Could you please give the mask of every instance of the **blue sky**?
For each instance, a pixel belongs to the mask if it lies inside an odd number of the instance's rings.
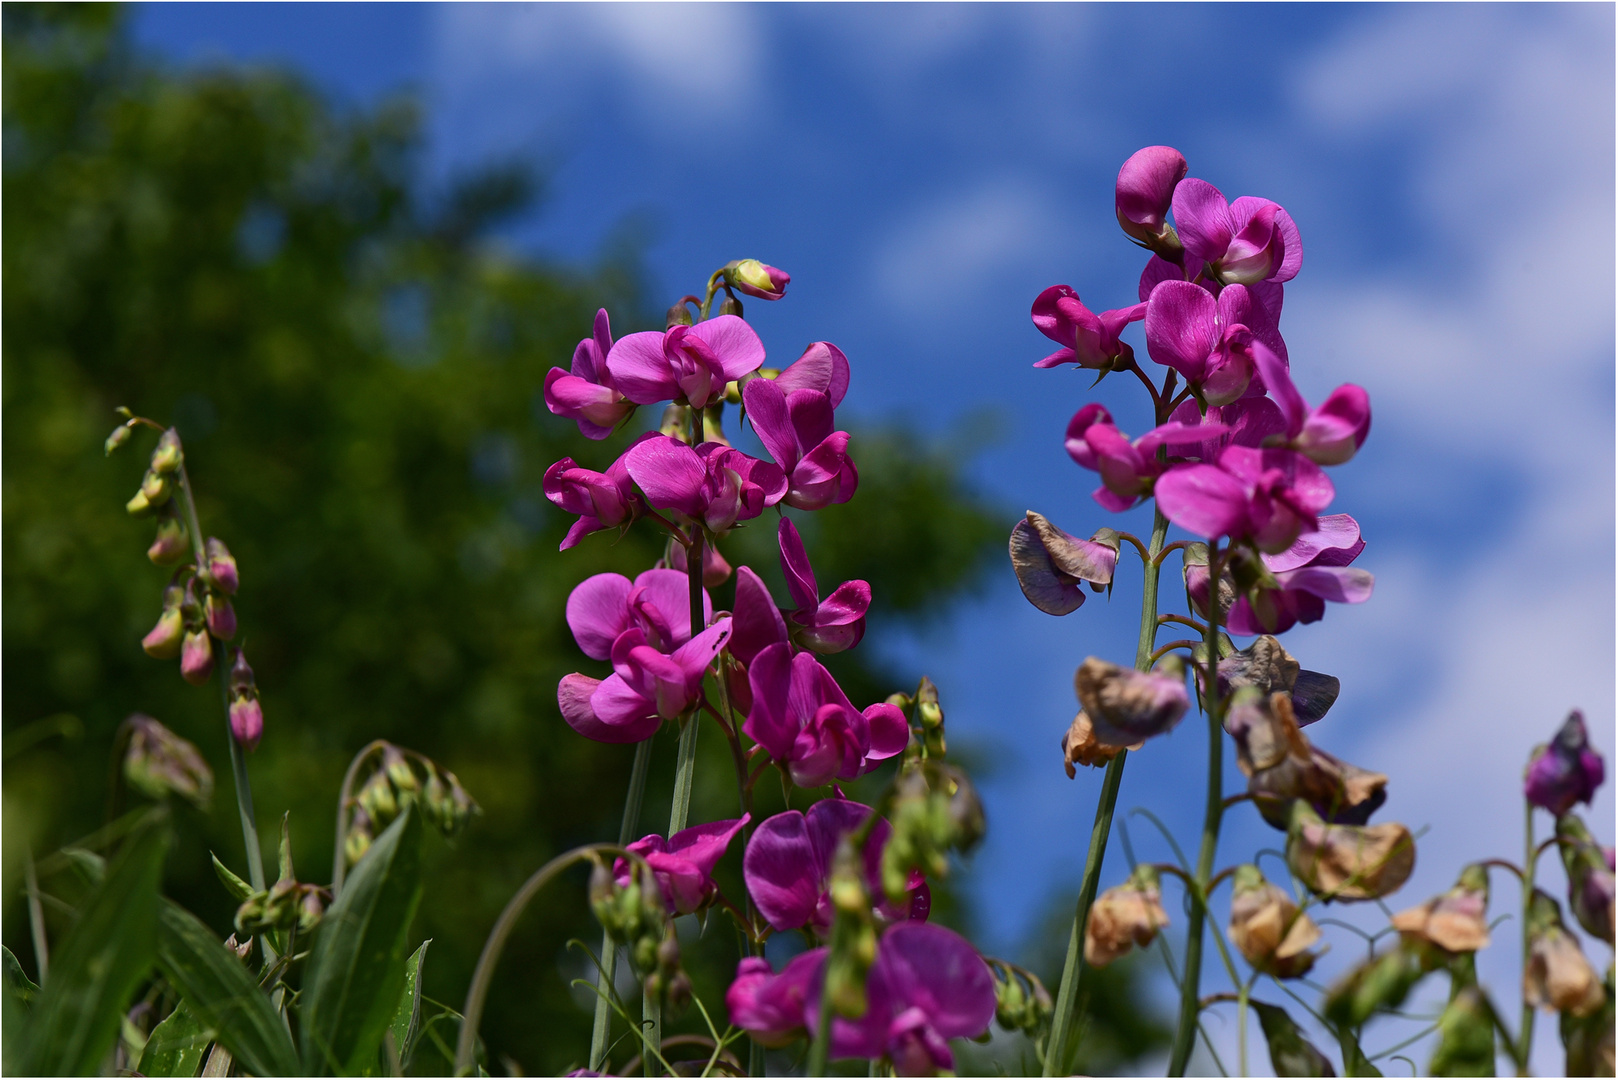
[[[1060,445],[1067,417],[1090,398],[1086,376],[1029,367],[1049,347],[1028,321],[1029,303],[1048,284],[1069,283],[1096,309],[1131,303],[1142,258],[1115,226],[1112,183],[1120,162],[1141,145],[1170,143],[1227,196],[1261,194],[1285,205],[1300,227],[1306,255],[1282,320],[1298,385],[1312,402],[1347,380],[1369,389],[1376,421],[1361,456],[1333,472],[1340,510],[1361,520],[1377,595],[1285,637],[1302,663],[1343,679],[1341,702],[1311,736],[1339,756],[1392,777],[1384,817],[1427,826],[1413,880],[1391,903],[1406,907],[1445,887],[1465,860],[1521,850],[1518,780],[1525,755],[1574,705],[1584,708],[1602,753],[1614,751],[1614,9],[1603,5],[1056,6],[292,5],[143,5],[135,16],[137,38],[181,62],[289,62],[343,101],[365,103],[401,86],[416,89],[428,111],[430,176],[517,155],[547,167],[550,199],[506,238],[527,250],[588,262],[625,229],[640,231],[656,296],[693,291],[725,259],[753,255],[793,273],[787,301],[747,307],[774,360],[788,361],[811,339],[838,342],[855,367],[846,408],[866,417],[901,417],[946,441],[981,411],[998,416],[1003,437],[975,458],[974,476],[1010,513],[1033,507],[1080,536],[1111,522]],[[1028,607],[1006,568],[946,625],[875,636],[871,645],[934,673],[955,732],[997,750],[997,770],[985,779],[992,834],[971,868],[987,949],[1012,949],[1054,892],[1076,882],[1100,774],[1066,780],[1055,747],[1073,712],[1071,670],[1087,653],[1128,662],[1138,611],[1138,570],[1125,571],[1115,594],[1058,621]],[[1189,844],[1200,816],[1203,728],[1195,719],[1130,760],[1120,807],[1151,806]],[[1111,379],[1095,393],[1135,435],[1151,422],[1129,385]],[[1230,860],[1280,837],[1236,812],[1221,851]],[[1512,998],[1515,961],[1502,943],[1483,959],[1503,999]],[[1612,839],[1612,786],[1592,809],[1598,833]],[[1167,857],[1137,817],[1131,830],[1142,857]],[[1560,1062],[1549,1022],[1535,1054]],[[1115,854],[1103,884],[1125,874]]]

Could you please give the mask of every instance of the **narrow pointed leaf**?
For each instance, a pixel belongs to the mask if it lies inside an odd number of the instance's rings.
[[[239,902],[244,901],[255,893],[250,884],[229,870],[216,856],[211,854],[212,864],[217,877],[233,898]]]
[[[28,976],[15,956],[7,947],[0,946],[5,968],[5,977],[18,1002],[25,1007],[30,1007],[39,995],[40,989]]]
[[[1268,1046],[1273,1068],[1277,1077],[1334,1077],[1335,1072],[1329,1059],[1303,1036],[1300,1030],[1283,1008],[1253,1000],[1252,1005],[1257,1013]]]
[[[404,981],[406,934],[421,895],[419,817],[411,806],[370,846],[346,879],[341,894],[324,917],[302,987],[302,1066],[311,1075],[355,1074],[375,1064],[383,1035],[395,1013]]]
[[[158,1077],[192,1077],[196,1075],[204,1053],[214,1035],[182,1001],[150,1034],[136,1071],[147,1076]]]
[[[402,1070],[407,1069],[410,1063],[415,1042],[420,1030],[421,1000],[421,971],[427,949],[432,939],[426,939],[407,961],[405,967],[405,983],[395,1012],[389,1026]]]
[[[80,909],[78,922],[52,957],[50,973],[28,1021],[20,1072],[26,1075],[83,1075],[97,1073],[118,1037],[123,1014],[140,983],[146,978],[155,960],[158,889],[169,838],[166,815],[156,811],[133,830],[97,888],[92,891]]]
[[[290,1035],[275,1008],[243,963],[196,917],[168,900],[160,909],[157,964],[164,976],[175,986],[200,1024],[214,1030],[218,1039],[246,1071],[259,1076],[292,1075],[301,1070]]]

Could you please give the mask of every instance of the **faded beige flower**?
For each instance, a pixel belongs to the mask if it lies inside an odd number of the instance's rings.
[[[1090,719],[1084,712],[1080,711],[1062,740],[1065,768],[1070,780],[1076,776],[1075,765],[1096,766],[1104,765],[1124,750],[1138,750],[1144,745],[1144,741],[1126,747],[1103,744],[1096,739]]]
[[[1477,863],[1464,868],[1455,886],[1447,892],[1393,916],[1391,925],[1407,938],[1425,942],[1452,953],[1475,952],[1489,945],[1487,914],[1488,890],[1486,869]]]
[[[1524,1001],[1529,1005],[1583,1017],[1591,1014],[1605,1004],[1605,992],[1601,981],[1577,942],[1563,925],[1559,904],[1545,892],[1536,889],[1529,914],[1530,936],[1529,955],[1523,971]]]
[[[1319,814],[1337,824],[1363,825],[1386,798],[1387,777],[1349,764],[1314,746],[1301,732],[1290,695],[1279,691],[1266,696],[1253,687],[1237,689],[1224,725],[1236,742],[1238,765],[1249,779],[1249,791],[1264,818],[1277,828],[1287,828],[1290,801],[1306,800]]]
[[[1296,978],[1308,972],[1319,954],[1307,951],[1322,937],[1319,929],[1284,890],[1267,881],[1255,865],[1245,864],[1236,869],[1228,931],[1230,937],[1244,957],[1256,970],[1281,978]]]
[[[1403,824],[1387,823],[1375,826],[1327,825],[1305,800],[1293,802],[1286,852],[1289,867],[1313,892],[1334,900],[1365,900],[1383,897],[1402,886],[1413,870],[1415,855],[1414,838]]]
[[[1142,863],[1125,883],[1103,892],[1092,905],[1086,924],[1085,961],[1091,965],[1101,967],[1125,955],[1136,946],[1146,947],[1154,940],[1157,930],[1170,923],[1161,904],[1158,872],[1155,868]]]

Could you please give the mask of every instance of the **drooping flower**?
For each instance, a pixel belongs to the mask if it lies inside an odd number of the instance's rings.
[[[1604,761],[1590,745],[1582,711],[1573,709],[1551,743],[1535,748],[1525,774],[1524,795],[1529,802],[1557,816],[1567,813],[1577,802],[1589,803],[1604,779]]]
[[[1170,924],[1162,907],[1158,871],[1150,864],[1143,863],[1138,865],[1125,883],[1104,891],[1093,904],[1086,922],[1084,952],[1086,962],[1097,967],[1104,966],[1125,955],[1137,946],[1145,947],[1154,940],[1157,930]]]
[[[573,589],[566,604],[566,619],[582,652],[596,660],[609,660],[617,637],[632,628],[639,631],[645,644],[661,652],[671,652],[691,639],[689,591],[687,575],[671,569],[652,569],[639,574],[633,582],[619,573],[601,573],[586,579]],[[712,600],[703,592],[703,626],[712,621]]]
[[[1092,725],[1095,738],[1102,744],[1127,747],[1151,737],[1165,733],[1177,725],[1189,706],[1183,667],[1178,658],[1171,655],[1160,662],[1157,668],[1148,672],[1126,669],[1095,657],[1088,657],[1075,672],[1075,689],[1079,700]]]
[[[1480,864],[1472,864],[1464,868],[1454,887],[1422,904],[1394,915],[1390,921],[1406,940],[1426,943],[1450,953],[1477,952],[1489,945],[1487,911],[1489,895],[1486,868]]]
[[[834,911],[828,892],[833,859],[839,838],[859,827],[870,816],[871,808],[839,797],[817,801],[806,814],[793,809],[774,815],[761,824],[750,839],[743,860],[744,880],[757,908],[774,930],[783,931],[808,926],[823,937],[830,932]],[[897,904],[890,902],[882,891],[881,868],[882,853],[893,831],[887,820],[875,822],[863,852],[868,891],[877,902],[874,913],[880,921],[926,920],[930,909],[930,891],[920,873],[912,869],[907,884],[908,895]]]
[[[554,366],[547,374],[544,385],[544,398],[547,408],[554,414],[575,419],[582,434],[593,439],[603,439],[610,435],[617,424],[636,408],[615,386],[605,360],[613,345],[609,318],[606,309],[599,309],[595,318],[593,336],[580,341],[574,351],[570,373]]]
[[[1169,231],[1166,220],[1176,185],[1186,176],[1188,167],[1185,158],[1176,149],[1166,146],[1150,146],[1137,151],[1126,160],[1117,177],[1115,193],[1116,216],[1124,232],[1147,247],[1155,246]]]
[[[654,435],[631,446],[622,459],[627,470],[650,506],[673,513],[680,522],[699,523],[713,534],[723,533],[740,521],[756,517],[768,507],[778,504],[787,492],[787,479],[778,467],[717,443],[703,443],[694,449],[672,437]]]
[[[1093,591],[1099,592],[1111,584],[1119,549],[1119,533],[1104,527],[1089,540],[1081,540],[1056,527],[1040,514],[1030,510],[1012,530],[1009,547],[1011,561],[1020,586],[1026,598],[1038,609],[1052,615],[1065,615],[1081,606],[1086,598],[1081,585],[1088,583]]]
[[[1172,455],[1185,447],[1195,447],[1223,432],[1217,424],[1208,423],[1192,426],[1175,420],[1161,425],[1132,442],[1117,429],[1108,410],[1097,402],[1081,408],[1072,418],[1067,428],[1065,446],[1070,457],[1080,466],[1100,473],[1104,485],[1093,492],[1093,498],[1106,509],[1117,511],[1127,510],[1152,493],[1155,483],[1167,466],[1158,460],[1158,448],[1163,447]]]
[[[1403,824],[1387,823],[1375,826],[1334,825],[1325,823],[1305,799],[1293,801],[1286,851],[1287,862],[1295,876],[1317,894],[1335,900],[1362,900],[1383,897],[1403,886],[1413,869],[1415,856],[1414,838]]]
[[[798,531],[790,519],[783,517],[778,528],[778,541],[782,568],[789,591],[798,608],[787,616],[792,626],[794,640],[802,647],[821,654],[832,654],[855,647],[864,635],[866,613],[871,603],[870,585],[861,579],[842,583],[823,601],[819,598],[818,585]]]
[[[726,992],[726,1005],[732,1023],[746,1031],[754,1040],[767,1047],[781,1047],[806,1034],[805,1015],[811,987],[817,990],[821,971],[824,966],[826,950],[822,948],[798,954],[778,974],[774,973],[768,961],[758,957],[744,957],[739,963],[736,978]]]
[[[1144,317],[1148,352],[1153,361],[1178,371],[1210,407],[1227,405],[1241,398],[1258,372],[1257,355],[1267,351],[1284,367],[1285,347],[1278,330],[1279,296],[1240,285],[1228,285],[1215,297],[1206,289],[1187,281],[1169,279],[1155,285],[1146,304]]]
[[[1529,929],[1529,953],[1523,971],[1524,1002],[1528,1005],[1571,1014],[1576,1017],[1589,1015],[1605,1004],[1605,993],[1601,981],[1574,937],[1563,925],[1559,904],[1547,894],[1535,889],[1527,918]]]
[[[1318,466],[1298,452],[1284,449],[1257,449],[1230,444],[1221,451],[1216,464],[1191,464],[1172,467],[1154,484],[1159,506],[1172,522],[1198,535],[1213,538],[1228,536],[1236,541],[1250,540],[1261,552],[1275,554],[1286,550],[1302,533],[1318,529],[1318,513],[1329,505],[1335,493],[1333,485]]]
[[[725,616],[668,655],[648,644],[639,627],[625,630],[614,640],[610,656],[615,672],[603,681],[578,673],[563,676],[558,688],[558,702],[564,718],[579,733],[599,742],[617,743],[638,742],[653,735],[662,720],[676,718],[697,700],[705,671],[723,647],[731,631],[731,620]]]
[[[135,713],[124,721],[129,737],[122,765],[125,778],[132,787],[156,800],[174,793],[200,807],[205,807],[211,799],[213,788],[213,775],[205,760],[194,744],[178,736],[158,721],[144,714]]]
[[[1278,692],[1290,693],[1293,714],[1299,727],[1306,726],[1322,718],[1334,703],[1340,691],[1340,681],[1332,676],[1303,669],[1274,636],[1261,635],[1248,647],[1220,660],[1217,667],[1221,697],[1228,699],[1241,686],[1252,686],[1265,696]],[[1206,560],[1202,562],[1204,587],[1202,610],[1206,613]]]
[[[1068,285],[1055,285],[1044,290],[1034,301],[1031,312],[1032,320],[1039,331],[1062,347],[1034,364],[1035,368],[1049,368],[1072,362],[1082,368],[1104,371],[1129,369],[1134,362],[1132,347],[1118,338],[1127,325],[1146,317],[1146,304],[1139,303],[1123,309],[1109,310],[1097,315],[1082,303],[1076,292]]]
[[[761,340],[744,320],[734,315],[720,315],[693,326],[675,325],[661,333],[650,331],[631,334],[618,340],[607,355],[606,366],[618,390],[633,403],[645,405],[667,400],[702,408],[723,398],[727,384],[759,368],[766,356]]]
[[[1282,283],[1295,277],[1301,267],[1302,249],[1299,233],[1289,214],[1277,204],[1267,199],[1243,196],[1228,204],[1219,189],[1197,178],[1185,178],[1174,187],[1172,204],[1175,226],[1188,258],[1207,264],[1219,280],[1227,284],[1252,284],[1269,279]]]
[[[1098,767],[1107,763],[1124,750],[1139,750],[1144,744],[1144,740],[1128,746],[1107,745],[1096,738],[1093,725],[1086,713],[1080,711],[1063,737],[1062,742],[1065,769],[1070,780],[1076,777],[1075,765]]]
[[[792,654],[791,647],[785,643],[768,646],[756,655],[747,669],[753,701],[743,731],[766,749],[799,787],[818,787],[836,779],[853,779],[876,767],[878,762],[902,753],[909,739],[909,727],[900,708],[886,703],[871,704],[863,713],[855,709],[830,673],[809,653]]]
[[[1249,780],[1249,789],[1263,818],[1276,828],[1288,828],[1291,801],[1303,800],[1320,816],[1333,824],[1363,825],[1386,798],[1387,776],[1355,767],[1312,745],[1300,730],[1292,710],[1290,695],[1283,690],[1266,696],[1250,686],[1236,690],[1223,725],[1236,741],[1238,767]]]
[[[633,487],[623,455],[603,473],[582,468],[570,457],[565,457],[548,468],[543,479],[543,490],[550,501],[566,512],[580,515],[559,546],[560,551],[576,545],[588,533],[626,525],[643,511],[643,503]]]
[[[1296,978],[1308,973],[1319,954],[1307,951],[1321,938],[1321,931],[1284,890],[1267,881],[1256,865],[1244,864],[1237,868],[1233,879],[1229,936],[1245,958],[1256,970],[1281,978]]]
[[[718,887],[712,879],[712,871],[724,854],[730,841],[750,821],[750,815],[745,814],[739,819],[712,822],[682,830],[667,838],[654,833],[625,846],[627,851],[641,856],[652,869],[659,891],[670,911],[678,915],[691,914],[707,904],[717,892]],[[627,859],[620,857],[614,862],[613,873],[619,887],[630,885],[630,865]]]
[[[778,380],[754,378],[742,388],[747,415],[761,441],[789,479],[785,503],[807,511],[849,501],[858,485],[858,472],[848,453],[849,433],[834,430],[834,407],[829,394],[815,389],[784,389]]]
[[[1599,846],[1581,821],[1575,814],[1565,813],[1556,822],[1556,839],[1568,879],[1569,907],[1585,930],[1610,944],[1614,941],[1615,914],[1614,848]]]

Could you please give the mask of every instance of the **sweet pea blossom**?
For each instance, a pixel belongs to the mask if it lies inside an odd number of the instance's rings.
[[[976,950],[955,932],[929,923],[904,923],[890,927],[881,937],[866,983],[868,1007],[864,1015],[854,1020],[832,1017],[830,1051],[832,1058],[887,1059],[901,1076],[923,1076],[955,1068],[947,1039],[982,1035],[996,1012],[994,978]],[[799,955],[777,975],[770,975],[766,961],[744,958],[726,998],[732,1021],[766,1045],[779,1047],[798,1035],[817,1029],[827,949],[819,948]]]
[[[580,340],[573,354],[570,373],[554,367],[547,374],[544,385],[544,398],[547,408],[554,414],[575,419],[582,435],[597,440],[606,438],[620,421],[635,409],[615,387],[612,376],[606,365],[606,358],[613,345],[608,312],[600,308],[595,318],[593,337]]]
[[[1176,186],[1186,175],[1188,168],[1185,158],[1176,149],[1166,146],[1150,146],[1137,151],[1129,157],[1121,168],[1116,181],[1115,197],[1117,218],[1125,233],[1142,244],[1149,246],[1162,239],[1168,231],[1166,220]]]
[[[723,399],[726,385],[759,368],[766,356],[761,340],[746,322],[735,315],[720,315],[693,326],[675,325],[662,332],[649,331],[632,334],[614,343],[606,358],[606,367],[617,389],[631,402],[645,405],[668,400],[701,408]]]
[[[833,409],[841,405],[850,383],[850,367],[845,354],[836,346],[828,342],[820,341],[809,344],[799,358],[786,368],[772,382],[785,393],[803,389],[820,391],[828,396]]]
[[[631,446],[622,459],[628,473],[651,506],[671,512],[685,523],[698,523],[711,532],[722,533],[739,521],[757,517],[764,509],[781,501],[787,491],[787,479],[778,467],[717,443],[702,443],[694,449],[671,436],[652,435]]]
[[[818,787],[836,779],[852,779],[872,770],[881,761],[903,752],[910,732],[901,709],[886,703],[876,703],[861,712],[853,707],[830,673],[809,652],[793,655],[789,644],[768,645],[749,664],[748,676],[753,702],[743,729],[749,737],[764,747],[799,787]]]
[[[1067,429],[1065,446],[1070,457],[1080,466],[1100,473],[1103,483],[1091,496],[1107,510],[1126,511],[1151,493],[1155,482],[1168,466],[1158,461],[1157,448],[1167,447],[1171,455],[1186,447],[1196,447],[1224,432],[1223,426],[1209,421],[1192,426],[1175,419],[1158,427],[1132,442],[1117,429],[1108,410],[1097,402],[1081,408],[1071,419]]]
[[[1557,816],[1567,813],[1578,802],[1589,803],[1605,777],[1603,758],[1590,746],[1583,713],[1573,709],[1551,743],[1536,748],[1525,773],[1524,794],[1529,802]]]
[[[1317,408],[1311,410],[1292,382],[1286,365],[1267,349],[1257,349],[1254,358],[1267,389],[1277,402],[1285,423],[1284,433],[1285,443],[1321,465],[1343,464],[1352,458],[1367,437],[1371,420],[1368,396],[1363,388],[1350,384],[1341,385]]]
[[[735,288],[747,295],[771,301],[781,299],[791,277],[784,271],[754,259],[742,259],[729,264],[724,269],[724,280]]]
[[[1287,449],[1261,449],[1232,445],[1221,450],[1216,464],[1191,464],[1172,467],[1156,481],[1155,490],[1161,510],[1172,522],[1196,534],[1212,538],[1230,536],[1234,541],[1251,540],[1261,552],[1275,554],[1286,550],[1304,532],[1318,529],[1318,513],[1329,504],[1335,493],[1333,485],[1316,464],[1303,455]]]
[[[543,479],[543,490],[548,499],[566,512],[579,515],[579,520],[569,529],[558,549],[565,550],[578,544],[584,535],[606,529],[626,525],[638,517],[644,507],[639,495],[635,493],[624,457],[622,456],[603,473],[580,467],[571,457],[565,457],[548,468]]]
[[[558,702],[564,719],[581,734],[596,741],[611,743],[639,742],[655,733],[662,720],[677,718],[697,700],[706,669],[722,649],[731,632],[731,620],[724,616],[668,655],[649,644],[639,626],[624,630],[613,642],[610,657],[615,672],[603,681],[578,673],[563,676],[558,688]]]
[[[1124,668],[1093,656],[1086,659],[1075,672],[1075,693],[1091,723],[1094,736],[1101,744],[1126,747],[1173,729],[1189,707],[1183,664],[1172,655],[1162,659],[1154,670],[1145,672]]]
[[[1056,527],[1040,514],[1030,510],[1012,531],[1009,547],[1013,567],[1025,597],[1038,609],[1052,615],[1065,615],[1081,606],[1086,599],[1080,583],[1089,583],[1092,590],[1098,592],[1111,585],[1119,551],[1119,533],[1104,527],[1088,540],[1081,540]]]
[[[1317,528],[1303,533],[1283,552],[1258,555],[1258,566],[1236,576],[1253,579],[1244,592],[1229,603],[1225,618],[1226,629],[1237,635],[1281,633],[1298,623],[1313,623],[1323,618],[1325,602],[1362,603],[1370,598],[1375,580],[1370,572],[1349,566],[1365,548],[1356,519],[1346,514],[1320,516]],[[1193,607],[1205,617],[1208,609],[1208,571],[1206,551],[1199,546],[1197,552],[1188,552],[1184,564],[1185,581]],[[1226,570],[1221,591],[1233,590],[1232,575]]]
[[[638,630],[647,645],[667,654],[690,640],[689,585],[686,575],[672,569],[652,569],[639,574],[633,582],[619,573],[601,573],[586,579],[573,589],[566,604],[566,619],[582,651],[595,660],[609,660],[616,638],[630,629]],[[703,602],[704,626],[712,619],[712,602],[704,590]]]
[[[719,890],[711,877],[713,868],[724,855],[730,841],[750,821],[750,815],[745,814],[739,819],[712,822],[682,830],[667,838],[654,833],[627,845],[626,850],[643,858],[652,870],[660,892],[669,910],[676,915],[691,914],[706,904]],[[628,860],[620,856],[614,863],[613,872],[618,885],[625,888],[630,884],[631,870]]]
[[[783,518],[777,531],[781,563],[788,589],[798,608],[789,615],[795,641],[802,647],[821,654],[836,653],[855,647],[863,637],[866,613],[871,603],[871,588],[864,580],[845,581],[823,601],[819,598],[818,585],[798,531],[790,519]]]
[[[760,913],[776,931],[785,931],[807,926],[823,937],[829,933],[835,913],[828,894],[833,857],[840,837],[857,829],[872,813],[868,806],[839,797],[817,801],[806,814],[793,809],[771,816],[752,835],[743,858],[743,873],[748,891]],[[909,896],[897,905],[889,902],[881,887],[881,856],[892,831],[887,820],[875,822],[863,852],[867,886],[877,902],[874,913],[883,921],[926,920],[930,909],[931,894],[919,871],[912,870],[907,885]]]
[[[1040,332],[1063,347],[1033,364],[1037,368],[1049,368],[1068,363],[1095,370],[1127,370],[1133,363],[1133,349],[1118,338],[1126,325],[1146,317],[1147,309],[1144,303],[1096,314],[1083,304],[1074,290],[1068,285],[1055,285],[1044,290],[1033,303],[1031,317]]]
[[[1279,333],[1280,293],[1237,285],[1226,286],[1215,298],[1207,289],[1187,281],[1167,279],[1153,286],[1144,315],[1148,352],[1153,361],[1178,371],[1209,406],[1226,405],[1244,396],[1257,371],[1255,353],[1266,348],[1284,361],[1286,349]]]
[[[1296,276],[1302,263],[1302,247],[1297,227],[1284,209],[1268,199],[1244,196],[1228,204],[1219,189],[1198,178],[1185,178],[1175,186],[1171,202],[1177,232],[1188,258],[1207,264],[1221,281],[1228,284],[1251,284],[1269,279],[1282,283]]]
[[[858,471],[847,453],[849,433],[834,430],[834,405],[828,393],[810,388],[783,389],[779,381],[755,377],[743,387],[743,397],[748,417],[763,444],[788,478],[789,488],[783,500],[789,505],[810,511],[850,500],[858,486]]]

